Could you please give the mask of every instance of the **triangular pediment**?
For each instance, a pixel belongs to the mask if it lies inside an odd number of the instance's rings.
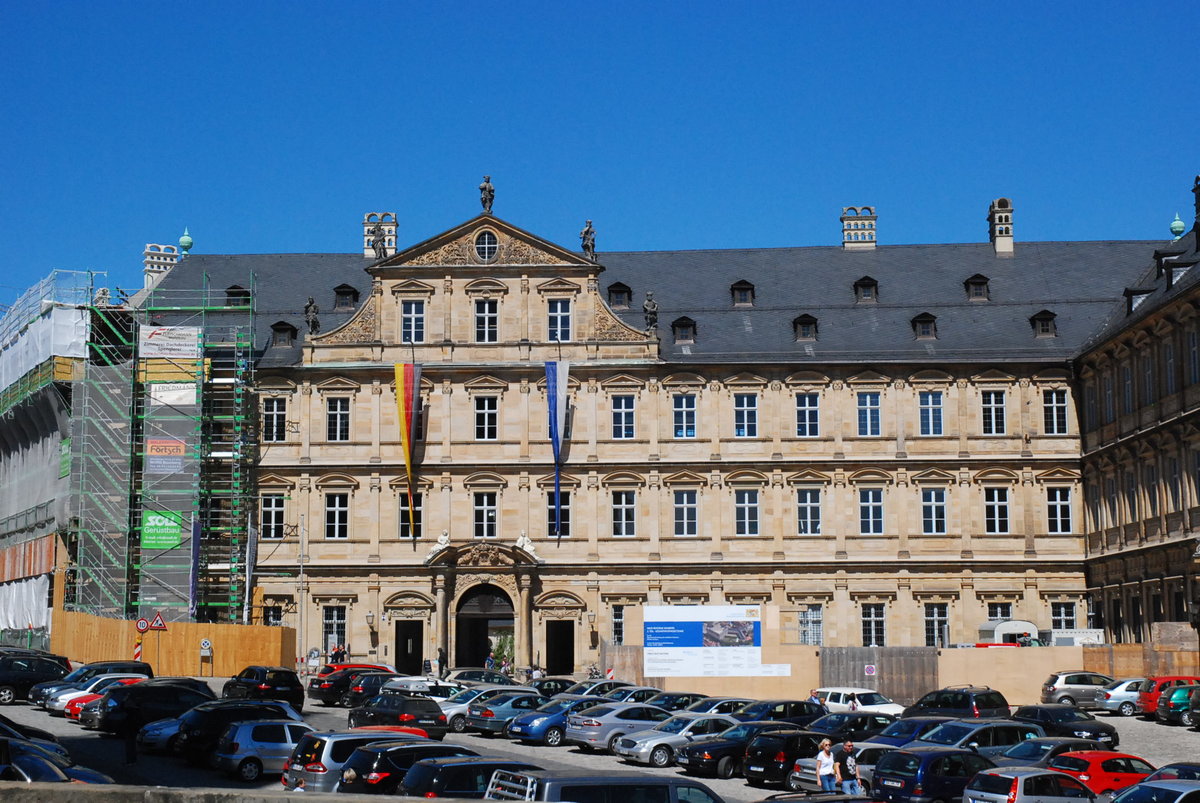
[[[811,469],[805,469],[788,476],[787,481],[789,485],[804,484],[823,484],[828,483],[831,479],[830,475]]]
[[[695,485],[708,485],[708,478],[690,471],[682,471],[664,477],[662,481],[664,485],[686,485],[690,486]]]
[[[889,377],[872,370],[866,370],[847,379],[847,383],[856,385],[867,384],[885,384],[890,381]]]
[[[727,386],[763,386],[767,384],[767,379],[761,376],[748,372],[742,372],[726,379],[724,384]]]
[[[665,387],[682,387],[689,388],[702,387],[707,384],[706,380],[698,374],[690,373],[677,373],[664,378],[661,383]]]
[[[595,268],[595,264],[576,253],[524,230],[490,214],[481,214],[465,223],[403,250],[368,268],[370,273],[385,272],[397,268],[429,266],[573,266]]]
[[[955,474],[939,469],[932,468],[917,473],[911,476],[911,480],[918,483],[952,483],[957,479]]]
[[[581,484],[578,478],[568,474],[562,474],[559,478],[559,483],[560,489],[571,490],[579,488]],[[552,474],[541,477],[536,480],[536,485],[543,490],[553,490],[555,482],[555,478]]]
[[[638,389],[645,386],[645,382],[637,378],[627,374],[619,374],[604,380],[600,385],[607,390],[620,389]]]
[[[483,375],[470,379],[464,383],[464,388],[468,391],[506,391],[509,387],[507,382],[490,375]]]
[[[1063,468],[1054,468],[1037,474],[1036,479],[1042,482],[1053,481],[1076,481],[1082,478],[1079,472]]]
[[[360,389],[359,383],[350,380],[342,377],[334,377],[317,384],[316,386],[319,390],[324,392],[335,391],[356,391]]]
[[[392,285],[390,289],[391,293],[398,294],[430,296],[435,292],[436,288],[431,284],[413,279],[406,279]]]
[[[1010,383],[1016,380],[1013,375],[994,369],[989,369],[973,376],[972,378],[975,383]]]
[[[953,378],[949,373],[934,369],[927,369],[915,373],[910,376],[909,381],[913,384],[935,384],[944,385],[953,382]]]
[[[790,386],[824,385],[829,383],[829,377],[821,372],[805,370],[793,373],[786,378],[785,383]]]
[[[568,280],[557,277],[536,285],[536,289],[540,294],[553,293],[569,293],[573,294],[581,292],[581,287],[577,284]]]
[[[258,477],[257,482],[260,489],[278,489],[284,487],[291,487],[295,485],[295,480],[273,472],[269,472]]]

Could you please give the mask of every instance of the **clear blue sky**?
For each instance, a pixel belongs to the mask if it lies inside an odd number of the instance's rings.
[[[355,252],[364,211],[395,211],[402,245],[416,242],[477,214],[481,174],[494,176],[497,215],[573,248],[584,219],[594,218],[600,251],[833,244],[841,205],[876,204],[881,243],[984,241],[986,204],[1002,194],[1015,199],[1017,239],[1165,239],[1175,212],[1191,223],[1191,180],[1200,169],[1200,114],[1195,55],[1200,19],[1199,3],[669,2],[268,3],[250,2],[6,2],[0,12],[0,303],[53,268],[109,270],[116,284],[137,286],[145,242],[174,243],[187,225],[200,252]]]

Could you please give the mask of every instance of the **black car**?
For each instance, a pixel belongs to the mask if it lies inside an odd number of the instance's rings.
[[[784,787],[797,759],[816,756],[820,742],[827,738],[826,734],[810,731],[763,732],[751,740],[746,749],[742,771],[749,785],[757,787],[768,786]]]
[[[544,696],[550,697],[562,693],[575,684],[575,679],[564,677],[544,677],[542,678],[534,679],[524,684],[535,689]]]
[[[740,773],[742,761],[748,745],[752,739],[763,733],[795,732],[799,729],[792,723],[769,721],[752,721],[732,726],[709,740],[681,747],[676,752],[676,763],[686,774],[713,776],[726,779],[731,778]]]
[[[69,669],[59,662],[41,656],[29,654],[0,655],[0,705],[9,705],[20,699],[26,699],[32,687],[41,683],[60,680],[69,674]]]
[[[986,686],[953,686],[927,693],[911,706],[907,707],[902,716],[906,718],[916,716],[945,716],[955,718],[1004,718],[1009,716],[1010,705],[1001,693]]]
[[[774,721],[787,722],[800,726],[805,726],[828,713],[822,705],[806,700],[768,700],[749,703],[730,715],[741,721]]]
[[[457,745],[407,741],[378,742],[357,748],[342,767],[341,778],[336,788],[336,792],[366,794],[396,794],[407,773],[416,761],[429,758],[479,756],[476,751]]]
[[[64,656],[59,655],[43,650],[31,648],[9,647],[0,647],[0,656],[17,655],[21,655],[38,657],[53,661],[62,665],[68,672],[72,669],[70,660]]]
[[[59,690],[66,684],[81,683],[103,674],[140,674],[150,678],[154,677],[153,670],[149,664],[141,661],[102,661],[92,663],[79,667],[59,679],[38,683],[29,690],[28,701],[34,705],[42,705],[50,695]]]
[[[311,680],[307,689],[307,696],[318,703],[328,706],[338,704],[343,696],[349,691],[355,679],[361,675],[370,672],[379,672],[379,670],[361,667],[353,667],[335,671],[323,677]]]
[[[202,691],[170,683],[152,684],[145,680],[141,683],[111,687],[100,700],[96,712],[96,728],[113,734],[121,731],[131,711],[140,723],[144,724],[161,719],[177,717],[194,707],[214,700],[214,694],[208,689]]]
[[[195,706],[179,717],[179,731],[175,749],[191,763],[205,763],[231,723],[236,722],[266,719],[303,719],[286,702],[269,700],[210,700]]]
[[[91,784],[112,784],[116,782],[111,777],[95,770],[77,764],[67,755],[61,752],[48,749],[43,745],[31,741],[18,739],[8,739],[11,756],[30,755],[49,761],[57,767],[73,781]]]
[[[999,755],[989,757],[999,767],[1046,767],[1050,759],[1064,752],[1101,750],[1105,749],[1100,743],[1093,740],[1070,737],[1046,736],[1027,739],[1014,745]]]
[[[413,764],[402,781],[398,794],[411,797],[435,798],[482,799],[495,770],[518,772],[543,768],[516,760],[487,757],[456,757],[424,759]]]
[[[348,689],[339,700],[339,705],[348,708],[353,708],[361,705],[367,700],[381,693],[382,687],[389,681],[401,676],[394,673],[373,671],[369,670],[358,675],[351,681]]]
[[[870,740],[876,743],[886,744],[898,747],[917,739],[945,722],[951,721],[954,717],[938,716],[917,716],[898,719]]]
[[[364,705],[350,710],[348,717],[348,727],[357,727],[367,725],[401,725],[423,729],[431,739],[443,740],[448,730],[447,718],[436,702],[427,697],[396,692],[383,692],[367,701]]]
[[[711,696],[707,694],[679,692],[662,692],[649,698],[645,701],[647,705],[652,705],[668,711],[680,711],[697,702]]]
[[[1047,736],[1060,736],[1094,740],[1100,743],[1105,750],[1114,750],[1119,744],[1119,734],[1113,725],[1095,719],[1091,714],[1069,705],[1061,704],[1021,705],[1010,715],[1010,719],[1038,724],[1045,730]]]
[[[894,715],[880,713],[856,711],[828,714],[810,723],[808,729],[827,734],[836,744],[846,740],[857,741],[866,741],[882,731],[897,720]]]
[[[237,675],[229,679],[223,686],[221,697],[227,699],[265,699],[282,700],[291,704],[298,713],[302,712],[305,694],[304,688],[296,672],[279,666],[248,666]]]
[[[154,686],[164,685],[181,686],[205,694],[212,695],[211,688],[206,681],[196,678],[177,676],[165,676],[163,677],[156,677],[141,681],[138,685],[147,686],[145,685]]]
[[[32,740],[40,742],[57,744],[59,740],[57,736],[47,731],[19,723],[0,713],[0,738],[15,738]]]

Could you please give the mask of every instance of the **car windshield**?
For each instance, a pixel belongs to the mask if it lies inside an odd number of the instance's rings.
[[[1052,745],[1044,742],[1040,742],[1033,740],[1027,740],[1014,745],[1002,754],[1006,758],[1010,758],[1032,760],[1038,760],[1052,749]]]
[[[574,705],[578,705],[581,701],[556,699],[552,699],[535,710],[543,713],[554,714],[570,711]]]
[[[873,692],[869,693],[861,693],[857,695],[858,701],[861,705],[868,705],[872,706],[889,704],[893,701],[878,693]]]
[[[814,730],[823,731],[827,729],[836,729],[842,726],[852,718],[849,714],[840,713],[836,713],[821,717],[813,722],[809,727]]]
[[[594,682],[588,681],[582,681],[576,683],[562,692],[565,694],[581,694],[586,692]]]
[[[1171,803],[1181,797],[1181,793],[1177,790],[1161,787],[1143,782],[1123,790],[1112,799],[1114,803],[1159,803]]]
[[[1181,763],[1163,766],[1150,776],[1145,779],[1146,781],[1165,780],[1180,780],[1195,781],[1200,780],[1200,763]]]
[[[881,736],[900,738],[910,737],[918,731],[923,723],[918,720],[910,719],[901,719],[893,723],[887,727],[881,732]]]
[[[76,682],[93,673],[90,673],[87,666],[84,666],[76,669],[65,676],[58,682],[65,683]]]
[[[452,703],[466,703],[472,700],[480,694],[481,690],[473,688],[467,688],[453,695],[448,701]]]
[[[875,766],[874,772],[876,777],[884,775],[891,775],[903,777],[915,777],[920,765],[920,758],[914,754],[898,751],[892,751],[883,755]]]
[[[692,720],[690,718],[678,717],[673,717],[657,724],[653,730],[668,733],[679,733],[683,731]]]
[[[741,740],[748,739],[760,729],[747,724],[739,724],[730,727],[720,733],[718,738],[733,740]]]
[[[1073,708],[1065,708],[1063,709],[1053,709],[1050,713],[1050,720],[1055,723],[1063,723],[1082,720],[1094,720],[1094,717],[1089,713]]]
[[[919,737],[920,741],[943,745],[952,745],[956,744],[973,732],[974,728],[957,723],[949,722],[938,726],[927,733]]]

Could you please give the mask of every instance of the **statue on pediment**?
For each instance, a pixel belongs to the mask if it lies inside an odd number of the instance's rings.
[[[304,309],[304,318],[309,330],[309,335],[314,335],[320,333],[319,312],[319,307],[313,297],[309,297]]]
[[[492,214],[492,208],[495,196],[495,190],[490,181],[490,175],[485,175],[479,188],[481,195],[481,202],[484,212],[488,214]]]
[[[647,292],[645,301],[643,305],[643,309],[645,317],[645,327],[647,331],[655,330],[657,326],[658,314],[658,304],[654,301],[652,292]]]
[[[581,244],[584,255],[590,260],[595,260],[595,239],[596,233],[591,220],[587,220],[585,227],[580,233]]]
[[[384,230],[380,223],[376,223],[369,231],[370,237],[370,244],[374,251],[375,257],[379,261],[387,256],[386,247],[386,238]]]

